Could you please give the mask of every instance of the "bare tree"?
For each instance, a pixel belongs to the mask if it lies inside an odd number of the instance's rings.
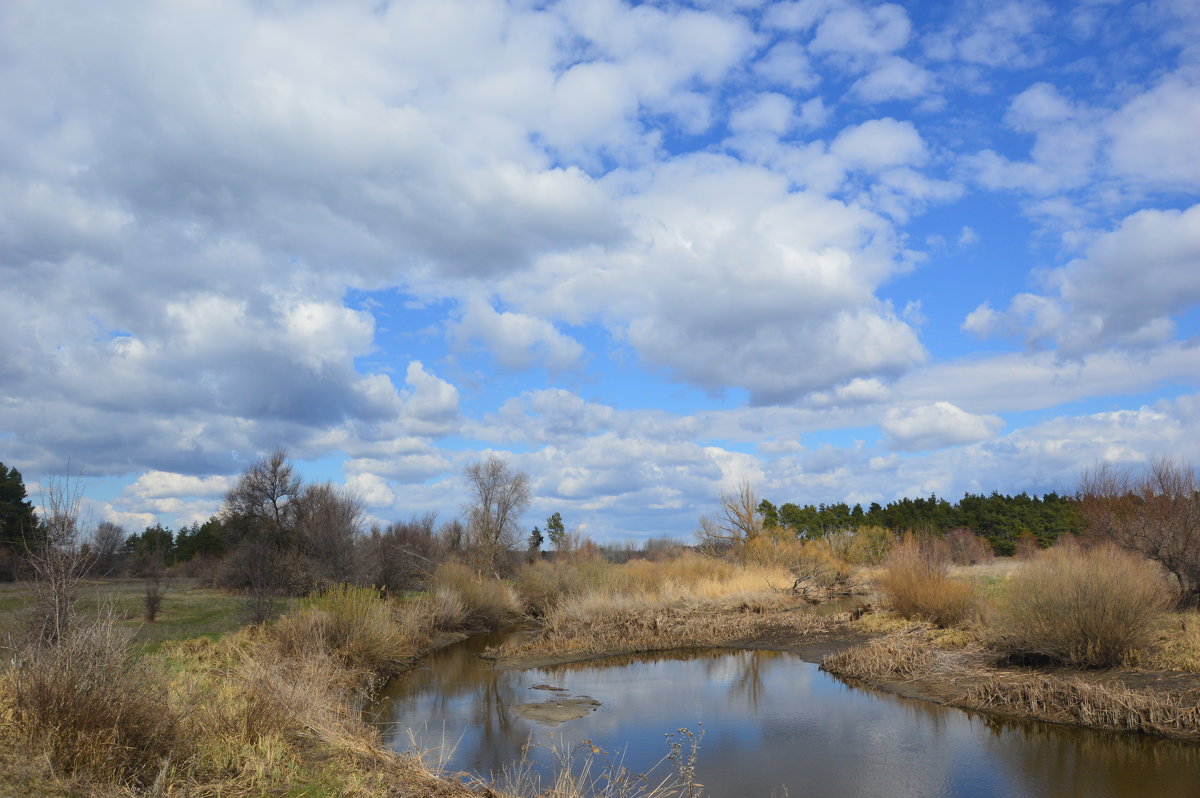
[[[504,555],[516,547],[519,535],[519,521],[531,502],[530,480],[524,472],[514,471],[501,459],[494,457],[468,465],[463,472],[473,499],[466,509],[467,529],[472,554],[479,570],[496,571]]]
[[[723,492],[720,498],[720,507],[717,516],[701,516],[697,533],[702,547],[710,551],[720,551],[749,542],[763,533],[764,525],[760,499],[748,480],[742,480],[734,490]]]
[[[1177,580],[1182,604],[1194,605],[1200,601],[1200,484],[1193,466],[1167,457],[1156,457],[1139,476],[1130,470],[1103,464],[1085,472],[1080,483],[1079,506],[1091,534],[1111,540],[1124,548],[1138,552],[1162,564]]]
[[[246,591],[245,615],[252,622],[263,622],[276,613],[278,596],[302,589],[307,578],[298,567],[293,537],[301,485],[284,449],[277,449],[250,467],[227,494],[222,512],[223,527],[230,538],[231,553],[223,561],[221,578],[225,586]]]
[[[126,532],[120,525],[105,521],[97,525],[91,536],[91,551],[94,557],[93,574],[101,576],[105,576],[111,573],[116,566],[118,553],[126,537]]]
[[[93,563],[93,556],[79,545],[79,516],[84,484],[77,478],[52,476],[46,479],[41,489],[41,506],[38,512],[41,532],[37,546],[30,550],[28,560],[35,576],[36,604],[40,625],[40,638],[53,644],[68,635],[74,622],[79,583]]]
[[[241,533],[280,534],[293,526],[302,483],[295,474],[285,449],[280,448],[258,461],[241,476],[236,486],[226,494],[224,515]]]
[[[347,582],[352,578],[354,570],[354,547],[361,533],[362,503],[359,498],[327,482],[308,486],[303,492],[295,509],[295,529],[296,543],[309,564],[314,582],[321,583]]]

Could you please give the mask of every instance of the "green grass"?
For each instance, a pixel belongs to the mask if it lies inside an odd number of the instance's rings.
[[[203,637],[215,639],[242,626],[242,597],[221,590],[200,587],[195,580],[179,578],[169,581],[158,619],[151,624],[143,620],[144,581],[139,579],[120,579],[89,581],[81,587],[78,611],[85,615],[95,615],[100,608],[111,605],[121,620],[119,625],[133,631],[133,642],[148,652],[156,651],[164,642]],[[22,617],[33,602],[31,586],[20,583],[0,584],[0,638],[19,631],[23,621]],[[282,602],[279,609],[286,611],[291,604]]]

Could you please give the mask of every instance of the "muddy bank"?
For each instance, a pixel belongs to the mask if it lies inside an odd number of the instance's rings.
[[[820,617],[793,606],[748,609],[742,606],[656,608],[599,619],[577,629],[538,629],[518,643],[485,652],[498,666],[518,668],[543,667],[624,655],[696,647],[783,651],[817,664],[845,681],[900,696],[1004,718],[1062,724],[1100,730],[1141,733],[1181,739],[1200,739],[1200,673],[1122,668],[1099,671],[1004,666],[995,655],[962,634],[948,633],[917,624],[899,624],[900,630],[876,622],[851,620],[850,613]]]

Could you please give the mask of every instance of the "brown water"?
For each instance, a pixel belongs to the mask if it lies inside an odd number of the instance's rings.
[[[696,774],[712,798],[785,795],[795,798],[942,796],[972,797],[1200,798],[1200,745],[1037,724],[1005,722],[847,685],[797,657],[780,652],[708,650],[616,658],[545,669],[505,670],[477,657],[479,651],[502,640],[509,632],[469,640],[433,655],[422,668],[393,682],[383,700],[367,712],[373,721],[384,726],[394,748],[443,749],[449,770],[488,775],[514,764],[531,738],[535,745],[527,759],[537,767],[553,767],[552,747],[562,752],[585,739],[639,773],[667,753],[663,734],[682,727],[704,731]],[[587,696],[600,706],[583,703],[583,716],[554,726],[526,718],[517,706]]]

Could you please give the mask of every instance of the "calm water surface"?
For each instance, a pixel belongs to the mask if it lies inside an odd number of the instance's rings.
[[[466,641],[436,654],[421,669],[393,682],[383,701],[368,710],[369,718],[385,727],[396,749],[446,747],[449,769],[487,775],[519,761],[523,747],[533,738],[533,762],[550,763],[552,745],[560,750],[588,739],[604,751],[622,753],[624,765],[640,773],[667,754],[663,733],[682,727],[704,730],[697,772],[706,792],[714,798],[785,795],[797,798],[940,796],[985,797],[1200,798],[1200,746],[1128,735],[1114,735],[1036,724],[999,723],[981,716],[848,686],[793,655],[775,652],[709,650],[611,659],[546,669],[513,670],[494,667],[476,653],[504,638],[504,633]],[[553,726],[525,719],[514,706],[556,698],[586,696],[601,703],[582,717]],[[533,688],[536,684],[561,687],[562,693]]]

